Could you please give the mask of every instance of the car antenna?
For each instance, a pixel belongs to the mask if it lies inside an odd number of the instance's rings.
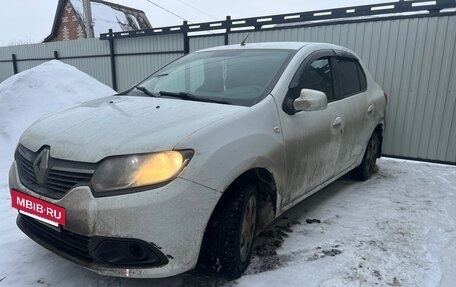
[[[242,41],[240,45],[243,46],[245,46],[245,43],[247,39],[249,36],[249,34],[246,35],[246,36]]]

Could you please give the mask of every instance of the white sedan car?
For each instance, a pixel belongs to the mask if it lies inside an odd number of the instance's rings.
[[[195,52],[172,62],[124,93],[83,103],[40,119],[24,132],[17,147],[9,178],[13,207],[19,210],[17,224],[24,233],[46,248],[86,268],[105,275],[132,277],[166,277],[187,271],[199,266],[236,278],[240,276],[249,264],[255,237],[268,223],[299,202],[350,171],[362,181],[369,178],[380,155],[385,119],[386,95],[368,72],[362,61],[352,51],[339,46],[321,43],[284,42],[222,46]]]

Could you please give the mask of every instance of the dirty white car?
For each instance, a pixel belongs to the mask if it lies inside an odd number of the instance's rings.
[[[255,236],[263,227],[292,206],[351,170],[361,180],[369,179],[381,151],[387,96],[369,74],[365,66],[355,54],[346,48],[322,43],[294,43],[290,42],[223,46],[199,51],[183,57],[164,67],[133,88],[121,94],[87,102],[40,119],[25,131],[19,142],[9,176],[13,207],[19,210],[17,224],[24,233],[49,250],[100,274],[136,277],[162,277],[171,276],[201,266],[234,278],[240,276],[249,263]]]

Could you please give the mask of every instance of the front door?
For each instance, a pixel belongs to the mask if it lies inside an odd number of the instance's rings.
[[[336,104],[330,102],[334,101],[335,93],[334,78],[331,65],[330,56],[322,56],[318,54],[306,58],[293,79],[287,97],[297,98],[303,88],[316,90],[324,92],[327,96],[329,104],[326,109],[318,111],[300,111],[293,114],[282,114],[282,128],[286,146],[287,190],[288,198],[284,198],[285,204],[303,195],[329,179],[334,175],[341,137],[342,120]]]

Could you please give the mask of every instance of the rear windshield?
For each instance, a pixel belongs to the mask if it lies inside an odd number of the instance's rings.
[[[294,52],[291,50],[241,49],[226,50],[199,52],[185,56],[166,66],[138,85],[146,88],[149,92],[157,94],[161,92],[190,93],[195,97],[226,102],[234,105],[251,106],[262,100],[271,90]],[[130,94],[138,95],[138,90],[132,90]]]

